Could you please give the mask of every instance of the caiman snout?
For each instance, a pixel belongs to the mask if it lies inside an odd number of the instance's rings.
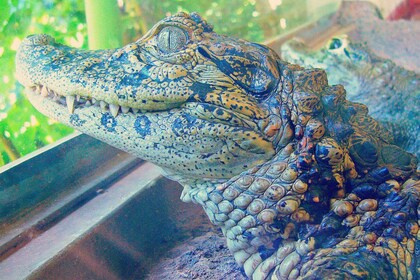
[[[16,74],[18,81],[27,87],[31,87],[40,84],[40,79],[45,80],[44,76],[40,71],[39,66],[48,64],[52,60],[51,57],[55,48],[56,42],[54,38],[48,35],[44,34],[33,34],[35,35],[30,35],[23,39],[17,51],[16,60]],[[45,75],[46,77],[49,75]]]
[[[21,44],[23,45],[21,46],[39,46],[50,45],[54,43],[55,43],[55,39],[52,37],[48,35],[44,34],[37,34],[33,35],[30,35],[23,40]]]

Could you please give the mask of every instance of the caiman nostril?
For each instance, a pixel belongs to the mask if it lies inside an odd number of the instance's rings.
[[[41,46],[44,45],[49,45],[55,43],[55,39],[52,37],[48,35],[44,34],[38,34],[34,35],[30,35],[23,40],[22,43],[24,45],[28,45],[32,46],[37,45]]]

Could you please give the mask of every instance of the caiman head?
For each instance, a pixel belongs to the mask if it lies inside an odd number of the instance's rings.
[[[37,109],[50,117],[119,148],[161,166],[169,175],[186,180],[223,180],[266,161],[274,155],[279,148],[278,143],[289,136],[279,115],[279,106],[272,105],[281,85],[277,55],[270,49],[261,45],[216,34],[209,25],[197,14],[178,13],[159,22],[145,35],[137,41],[119,49],[90,51],[74,49],[58,43],[49,35],[32,35],[23,40],[18,52],[16,64],[18,81],[28,88],[28,97]]]

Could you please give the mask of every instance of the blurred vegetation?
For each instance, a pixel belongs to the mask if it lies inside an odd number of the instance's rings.
[[[14,75],[14,59],[17,48],[22,39],[30,34],[39,33],[45,33],[55,37],[57,41],[78,48],[88,48],[87,29],[85,17],[84,0],[44,0],[40,1],[18,0],[0,0],[0,137],[0,166],[55,141],[72,132],[72,129],[47,118],[35,110],[25,98],[22,86],[16,82]],[[308,20],[309,10],[307,0],[245,0],[185,1],[181,0],[169,1],[141,0],[114,0],[118,3],[121,19],[121,30],[124,44],[136,40],[160,19],[168,15],[181,11],[190,12],[194,11],[198,12],[212,24],[217,32],[258,42],[266,40],[296,27]],[[332,0],[328,2],[337,2],[340,0]]]
[[[78,47],[87,47],[86,30],[83,0],[74,0],[66,1],[54,0],[34,1],[12,0],[0,0],[0,102],[0,165],[2,165],[55,141],[72,132],[73,130],[49,119],[36,111],[26,99],[23,92],[23,87],[16,82],[14,75],[14,59],[17,48],[23,38],[29,34],[38,33],[46,33],[56,37],[58,41]]]

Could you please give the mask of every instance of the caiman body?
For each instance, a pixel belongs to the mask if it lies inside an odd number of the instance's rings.
[[[420,186],[416,173],[417,158],[393,145],[390,134],[369,116],[366,106],[346,100],[343,86],[329,86],[324,70],[317,69],[308,70],[281,60],[273,51],[264,46],[219,35],[197,14],[178,13],[161,21],[139,40],[120,49],[96,51],[81,51],[58,44],[48,35],[30,36],[23,41],[17,55],[17,75],[20,82],[28,88],[28,97],[38,110],[81,131],[135,155],[151,161],[162,167],[166,174],[185,186],[180,199],[201,204],[212,222],[221,227],[229,248],[250,279],[415,279],[419,272],[419,212]]]

